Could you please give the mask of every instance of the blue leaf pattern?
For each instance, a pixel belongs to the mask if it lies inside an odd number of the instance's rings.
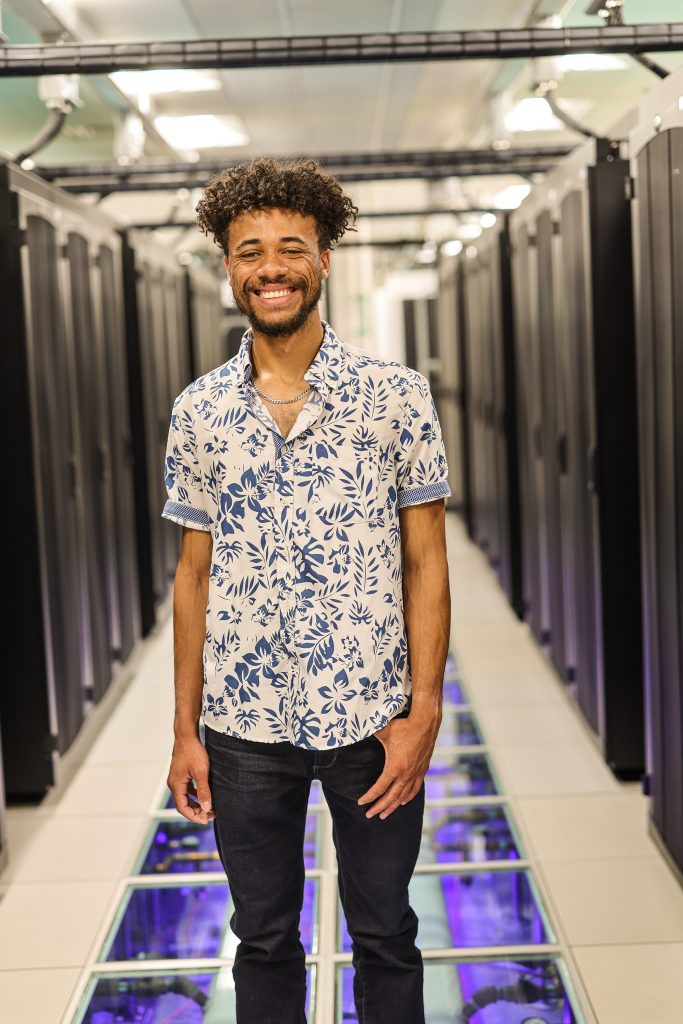
[[[173,402],[164,472],[168,498],[161,515],[175,523],[212,532],[213,544],[203,657],[204,673],[202,716],[208,727],[252,739],[319,750],[353,743],[379,730],[406,705],[412,686],[403,608],[399,509],[450,495],[442,436],[428,380],[417,371],[342,343],[326,323],[324,339],[304,378],[315,387],[286,440],[253,389],[251,377],[252,331],[246,331],[237,356],[188,385]]]

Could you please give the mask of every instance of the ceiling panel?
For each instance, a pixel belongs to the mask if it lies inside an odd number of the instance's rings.
[[[93,40],[98,42],[191,39],[197,36],[193,22],[181,0],[145,0],[144,4],[136,0],[85,0],[70,5],[81,13],[94,30]]]

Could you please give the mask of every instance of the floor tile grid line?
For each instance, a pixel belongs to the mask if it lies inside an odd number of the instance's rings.
[[[562,926],[561,918],[542,869],[542,864],[532,842],[523,818],[518,809],[515,794],[506,794],[501,786],[501,792],[505,797],[515,831],[521,838],[531,869],[530,873],[541,899],[541,906],[550,914],[550,923],[557,940],[557,945],[562,958],[568,966],[573,993],[586,1024],[599,1024],[594,1007],[584,984],[580,968],[573,955],[572,950]],[[462,666],[467,662],[459,653],[458,642],[452,644],[462,680],[475,715],[487,752],[496,781],[500,784],[501,774],[496,765],[495,740],[489,734],[486,722],[486,708],[476,700],[476,688],[469,684],[466,671]]]

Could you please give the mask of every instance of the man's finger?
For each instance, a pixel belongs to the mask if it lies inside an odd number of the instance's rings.
[[[406,788],[407,783],[398,778],[386,792],[381,799],[379,799],[365,815],[369,818],[383,812],[392,805],[398,806],[400,799]]]
[[[396,776],[388,771],[385,766],[384,770],[370,789],[365,792],[358,800],[358,804],[364,804],[372,801],[382,796],[394,781]]]

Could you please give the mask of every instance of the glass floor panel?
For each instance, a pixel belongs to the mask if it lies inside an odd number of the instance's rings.
[[[156,821],[143,848],[143,861],[137,873],[146,874],[172,874],[202,872],[219,872],[223,870],[217,850],[213,825],[195,824],[178,815],[177,819]],[[320,863],[320,848],[322,841],[322,819],[320,813],[308,813],[304,841],[304,861],[306,870],[316,868]]]
[[[447,807],[427,806],[425,810],[422,840],[418,863],[461,863],[508,860],[515,861],[520,860],[520,852],[505,807],[497,805]]]
[[[98,960],[107,962],[126,960],[207,958],[233,955],[237,940],[229,926],[233,910],[228,883],[208,883],[170,886],[129,886]],[[304,899],[300,926],[302,943],[307,953],[317,953],[318,935],[317,917],[318,879],[307,879],[304,888]]]
[[[191,972],[173,972],[92,976],[74,1024],[175,1024],[236,1024],[235,993],[231,967],[211,971]],[[309,1020],[313,1021],[315,1001],[315,964],[307,968],[307,990],[306,1011]]]
[[[474,716],[470,711],[456,711],[450,708],[444,707],[442,715],[442,719],[436,742],[436,746],[468,746],[481,745],[483,740]]]
[[[409,884],[410,902],[419,919],[417,944],[422,949],[492,947],[503,945],[536,945],[554,941],[554,936],[548,934],[526,871],[479,871],[467,874],[444,873],[414,874]],[[340,949],[344,952],[352,952],[343,909],[339,905]]]
[[[443,691],[443,704],[444,708],[453,705],[461,705],[468,704],[469,702],[461,682],[457,678],[449,677],[447,673],[444,678]]]
[[[452,797],[497,795],[498,791],[488,759],[485,754],[456,754],[444,754],[435,748],[425,780],[426,799],[443,799]]]
[[[466,962],[454,960],[424,961],[424,996],[426,1024],[557,1024],[584,1024],[574,1007],[576,1001],[569,993],[570,986],[567,968],[560,958],[531,956],[509,960],[477,960]],[[335,1024],[358,1024],[353,995],[353,967],[343,967],[337,972]]]

